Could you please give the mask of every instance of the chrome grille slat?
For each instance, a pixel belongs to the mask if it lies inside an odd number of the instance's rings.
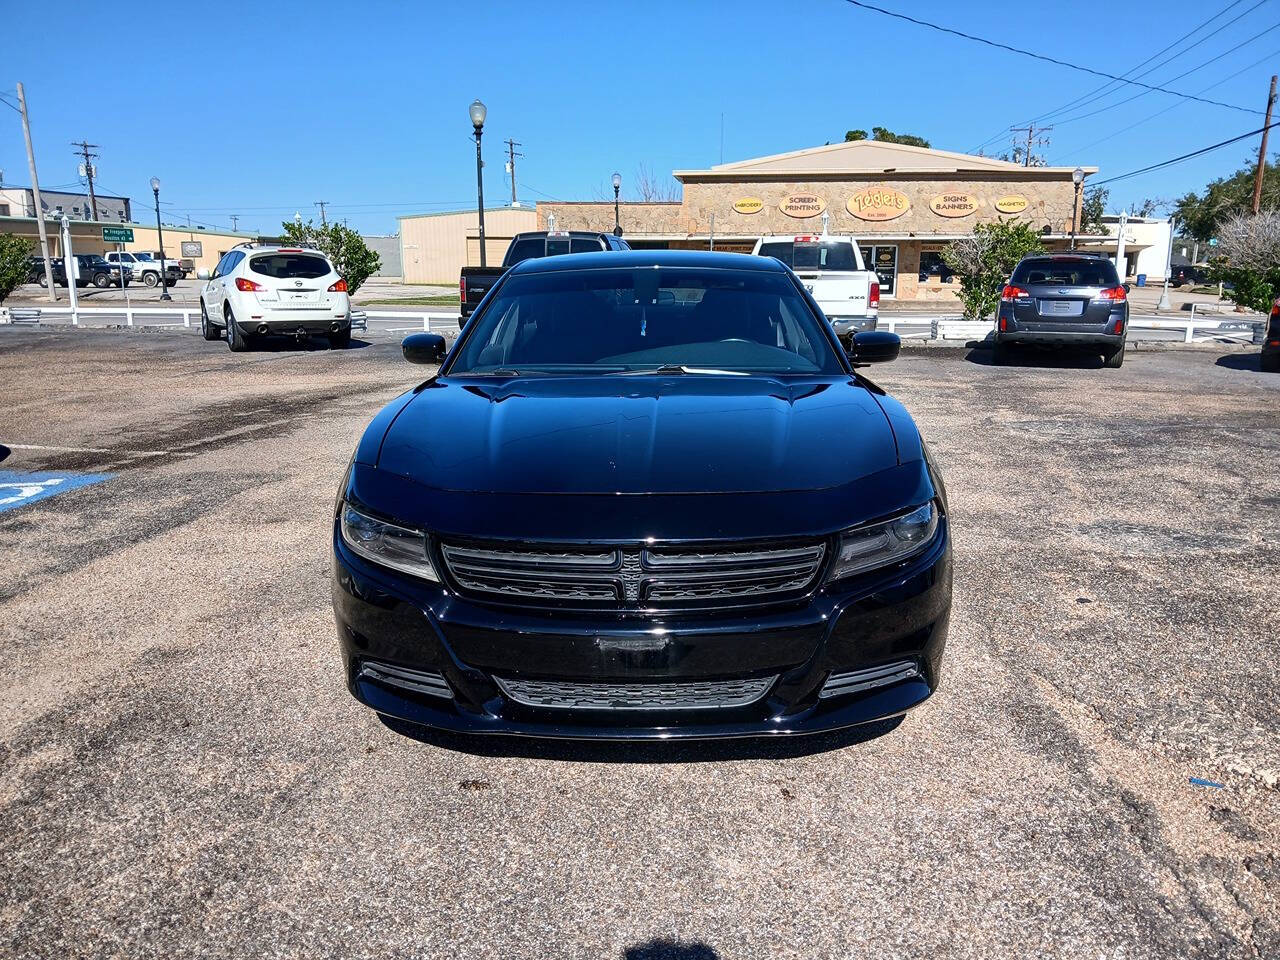
[[[748,598],[758,603],[809,588],[816,580],[826,553],[825,543],[783,545],[775,548],[726,546],[722,551],[703,546],[691,549],[660,546],[596,548],[568,545],[526,550],[509,548],[502,544],[445,544],[441,548],[448,571],[463,591],[487,597],[506,597],[525,602],[544,600],[563,601],[590,606],[633,606],[641,608],[657,605]]]
[[[551,709],[636,710],[701,710],[735,708],[749,705],[763,698],[776,680],[776,675],[758,678],[721,681],[642,682],[620,683],[528,680],[494,677],[495,682],[508,698],[526,706]]]

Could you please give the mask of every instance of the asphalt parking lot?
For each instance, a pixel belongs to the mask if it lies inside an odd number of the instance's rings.
[[[1280,957],[1280,374],[1259,374],[1255,349],[1132,350],[1121,370],[1033,355],[1017,367],[991,367],[983,350],[911,350],[873,376],[911,408],[946,472],[955,532],[955,604],[942,689],[905,721],[819,739],[639,747],[460,740],[388,729],[343,688],[329,603],[329,524],[336,486],[360,431],[379,406],[429,372],[401,361],[394,337],[374,335],[343,352],[279,342],[243,356],[189,333],[0,329],[0,472],[48,484],[34,502],[6,509],[0,486],[0,807],[0,954],[16,957],[617,957],[631,960],[784,957]]]

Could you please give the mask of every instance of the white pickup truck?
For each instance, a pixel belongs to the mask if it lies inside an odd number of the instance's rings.
[[[160,283],[161,260],[157,257],[145,252],[132,253],[111,251],[104,254],[105,259],[111,263],[123,263],[132,269],[134,280],[139,280],[149,287],[154,287]],[[177,260],[166,258],[164,264],[167,277],[166,286],[173,286],[182,276],[181,266]]]
[[[793,270],[831,323],[839,337],[876,328],[880,295],[878,276],[865,267],[858,242],[853,236],[822,235],[766,236],[757,241],[753,251],[755,255],[775,257]]]

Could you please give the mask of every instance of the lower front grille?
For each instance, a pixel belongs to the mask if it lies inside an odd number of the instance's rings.
[[[819,692],[819,698],[828,698],[867,690],[888,685],[919,676],[919,668],[916,660],[904,660],[853,672],[831,674]]]
[[[540,681],[494,678],[498,686],[509,699],[526,706],[557,709],[625,710],[700,710],[735,708],[749,705],[763,698],[776,680],[776,676],[743,680],[648,683],[627,683]]]

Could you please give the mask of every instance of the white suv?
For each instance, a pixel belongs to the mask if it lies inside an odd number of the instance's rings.
[[[350,304],[346,281],[336,272],[328,258],[315,249],[293,246],[242,244],[224,255],[212,273],[201,270],[197,276],[205,282],[200,297],[202,334],[206,340],[218,340],[224,331],[231,351],[246,350],[254,337],[270,334],[296,335],[300,341],[309,335],[326,335],[332,347],[345,348],[350,344],[351,328]]]

